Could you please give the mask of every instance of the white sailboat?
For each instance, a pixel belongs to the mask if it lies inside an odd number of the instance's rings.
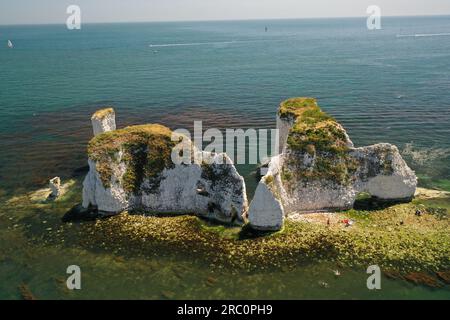
[[[13,48],[14,46],[12,42],[10,41],[12,40],[8,40],[7,44],[9,48]]]

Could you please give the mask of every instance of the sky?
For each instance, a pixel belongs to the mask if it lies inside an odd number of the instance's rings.
[[[324,17],[349,17],[366,16],[366,8],[371,5],[379,5],[383,16],[426,15],[450,15],[450,0],[289,0],[0,0],[0,24],[32,24],[63,23],[67,20],[66,8],[73,4],[78,5],[81,9],[83,23],[96,22],[126,22],[149,21],[180,21],[203,20],[230,20],[263,19],[307,18]]]

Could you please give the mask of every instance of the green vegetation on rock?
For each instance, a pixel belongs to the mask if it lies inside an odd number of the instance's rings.
[[[114,113],[114,109],[110,107],[108,107],[97,111],[93,114],[92,119],[96,119],[99,120],[104,119],[107,115],[112,114]]]
[[[90,159],[96,162],[96,167],[105,188],[110,186],[113,169],[112,164],[123,160],[127,165],[127,170],[123,176],[122,181],[125,190],[129,192],[138,193],[141,189],[144,179],[148,179],[150,192],[159,186],[162,171],[166,168],[172,168],[171,152],[175,144],[171,139],[171,130],[165,127],[157,124],[150,124],[146,125],[133,126],[122,129],[104,133],[93,138],[88,145],[88,155]]]
[[[274,181],[274,177],[271,175],[267,175],[265,178],[265,182],[268,186],[269,185],[273,184]]]
[[[349,155],[349,142],[345,130],[336,121],[336,120],[321,110],[314,98],[294,98],[282,102],[279,109],[279,116],[282,118],[290,118],[294,120],[294,124],[288,136],[287,142],[291,151],[297,154],[306,154],[310,156],[312,160],[312,165],[307,167],[302,165],[301,161],[297,163],[290,162],[289,164],[296,167],[295,174],[300,175],[300,177],[312,180],[331,180],[339,184],[346,184],[350,182],[351,175],[355,172],[357,165],[356,161]]]
[[[301,115],[305,110],[312,109],[318,107],[316,99],[312,98],[292,98],[285,101],[281,103],[278,113],[281,118],[285,119],[294,118],[294,119]]]

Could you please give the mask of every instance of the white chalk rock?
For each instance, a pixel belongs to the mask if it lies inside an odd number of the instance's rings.
[[[246,197],[246,193],[244,179],[238,173],[233,164],[205,164],[175,165],[173,168],[165,169],[162,174],[162,178],[158,189],[154,192],[147,192],[142,195],[141,204],[148,212],[163,212],[194,213],[223,222],[242,222],[248,206]],[[224,158],[231,163],[231,160],[224,154],[215,154],[211,156],[217,159]],[[203,157],[210,157],[211,153],[203,152]]]
[[[263,228],[269,230],[281,229],[280,217],[302,213],[351,209],[359,193],[366,192],[373,196],[384,200],[405,201],[413,198],[417,187],[417,177],[402,158],[397,148],[389,144],[381,144],[360,148],[355,148],[344,128],[331,117],[322,112],[313,98],[294,98],[281,103],[277,118],[277,125],[281,154],[271,159],[267,175],[263,177],[258,185],[255,197],[249,206],[249,224],[255,228]]]
[[[279,114],[277,114],[276,121],[276,127],[278,131],[279,139],[279,147],[278,154],[285,152],[285,148],[287,144],[287,141],[289,133],[291,129],[295,122],[295,118],[293,117],[289,117],[281,118]]]
[[[49,180],[49,187],[51,191],[50,198],[56,198],[60,196],[61,192],[61,181],[59,177],[52,178],[54,179]]]
[[[353,205],[356,198],[357,193],[352,186],[346,186],[324,181],[311,181],[306,184],[300,183],[290,189],[286,197],[283,198],[283,202],[287,215],[300,212],[304,213],[308,213],[325,211],[344,210],[352,208]]]
[[[249,224],[254,230],[269,231],[275,231],[282,228],[284,221],[284,209],[281,200],[281,192],[274,191],[283,187],[279,186],[281,182],[278,170],[278,163],[279,157],[274,157],[269,165],[267,174],[263,177],[257,187],[255,194],[248,211],[248,218]]]
[[[415,174],[408,166],[401,156],[397,147],[390,144],[383,143],[375,145],[361,148],[352,149],[351,154],[359,161],[359,168],[357,173],[354,186],[357,192],[366,192],[375,197],[386,200],[406,200],[410,199],[414,196],[418,182]]]
[[[110,165],[114,174],[111,178],[108,188],[104,186],[97,168],[96,162],[92,160],[89,160],[89,171],[83,183],[83,199],[82,206],[85,208],[95,207],[101,212],[106,215],[119,213],[130,208],[130,202],[133,203],[133,197],[129,197],[119,181],[114,177],[119,176],[123,176],[125,169],[125,164],[122,162],[117,163],[111,161]]]
[[[126,128],[102,135],[100,140],[95,138],[90,142],[89,166],[90,170],[83,184],[83,208],[93,207],[105,214],[115,214],[127,210],[137,210],[143,213],[172,213],[177,214],[188,213],[195,214],[227,223],[243,223],[248,207],[244,179],[239,174],[229,158],[224,154],[201,153],[204,161],[199,164],[174,164],[171,159],[171,152],[175,144],[171,139],[171,131],[167,128],[157,125],[145,125]]]
[[[94,136],[95,136],[102,133],[111,131],[116,130],[115,113],[114,109],[112,108],[106,108],[97,111],[92,115],[91,120]]]

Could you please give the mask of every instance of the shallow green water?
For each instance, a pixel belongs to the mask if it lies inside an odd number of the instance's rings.
[[[20,284],[26,284],[31,292],[39,299],[382,299],[450,299],[450,288],[434,289],[413,285],[405,281],[382,278],[382,289],[378,291],[367,290],[366,281],[368,276],[362,268],[347,268],[324,261],[301,265],[291,269],[273,269],[248,272],[243,270],[232,270],[217,266],[212,266],[200,258],[195,258],[174,252],[157,252],[152,255],[142,256],[138,254],[119,255],[100,244],[89,248],[81,244],[84,237],[82,225],[95,222],[62,224],[61,219],[65,212],[80,200],[79,184],[61,200],[44,208],[38,205],[11,206],[3,207],[0,212],[0,299],[21,299]],[[66,288],[66,270],[69,265],[79,265],[82,273],[82,289],[78,291],[71,291]],[[335,276],[333,270],[340,270],[341,276]]]

